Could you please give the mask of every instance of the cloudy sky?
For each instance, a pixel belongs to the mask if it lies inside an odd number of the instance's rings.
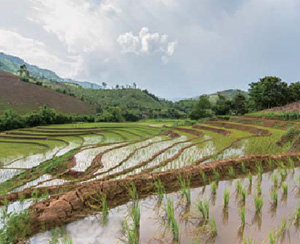
[[[231,88],[248,89],[247,84],[266,75],[276,75],[289,82],[300,81],[300,0],[0,0],[0,51],[23,58],[29,63],[53,70],[62,77],[99,83],[106,82],[110,85],[125,84],[136,82],[139,87],[148,89],[159,96],[167,98],[189,97]]]

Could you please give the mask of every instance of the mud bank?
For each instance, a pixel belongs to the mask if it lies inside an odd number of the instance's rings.
[[[279,166],[283,163],[288,163],[289,158],[295,162],[295,165],[299,165],[299,159],[300,153],[291,153],[275,156],[267,155],[257,156],[247,156],[235,159],[230,159],[213,162],[203,165],[191,166],[175,170],[149,174],[140,174],[128,177],[124,179],[112,181],[103,181],[99,180],[85,183],[80,186],[73,187],[69,192],[48,199],[42,202],[35,204],[29,208],[30,221],[31,225],[31,233],[27,234],[31,236],[43,230],[53,228],[57,226],[61,226],[82,218],[89,214],[95,212],[92,206],[98,206],[101,210],[101,197],[105,194],[109,207],[112,208],[127,203],[130,199],[129,189],[135,184],[139,197],[142,198],[153,194],[157,191],[153,182],[160,180],[168,192],[177,191],[181,188],[178,179],[179,175],[184,178],[190,178],[192,187],[198,187],[204,185],[209,181],[203,183],[202,174],[206,174],[207,180],[214,179],[216,170],[220,174],[220,179],[224,179],[228,178],[228,171],[229,167],[233,167],[237,175],[242,173],[242,162],[248,171],[256,172],[257,161],[261,163],[263,171],[271,170],[275,167]],[[275,164],[270,164],[270,161],[274,161]]]

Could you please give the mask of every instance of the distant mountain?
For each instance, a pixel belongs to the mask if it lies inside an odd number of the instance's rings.
[[[59,81],[63,81],[65,79],[60,78],[55,72],[45,69],[39,68],[38,66],[32,65],[29,64],[22,59],[17,57],[5,54],[1,52],[0,53],[0,70],[8,71],[9,72],[16,73],[19,69],[20,65],[26,64],[27,68],[31,74],[32,75],[39,77],[44,77],[47,79],[51,80],[51,79]]]
[[[8,72],[0,71],[0,115],[7,109],[12,109],[22,114],[33,111],[34,110],[38,110],[40,106],[46,105],[47,107],[52,108],[59,112],[71,114],[91,114],[96,112],[95,106],[81,100],[75,97],[65,94],[60,93],[54,90],[34,83],[21,81],[18,76],[16,76]]]
[[[67,79],[63,80],[67,83],[70,83],[79,85],[83,87],[83,88],[92,89],[102,89],[104,88],[100,85],[94,83],[83,81],[78,81],[71,79]]]
[[[208,95],[211,102],[216,102],[216,101],[218,97],[218,95],[221,95],[229,99],[231,99],[235,97],[236,95],[241,94],[245,96],[246,98],[248,95],[249,94],[245,91],[237,89],[230,89],[226,90],[218,92],[211,94]]]
[[[34,76],[47,79],[49,82],[54,80],[60,82],[71,83],[79,85],[85,88],[98,89],[102,89],[103,87],[99,85],[93,83],[87,82],[78,81],[70,79],[65,79],[60,77],[54,72],[50,70],[40,68],[40,67],[33,65],[30,64],[26,62],[22,59],[21,58],[10,55],[8,55],[2,52],[0,52],[0,70],[16,73],[19,69],[20,65],[21,65],[25,64],[31,75]]]

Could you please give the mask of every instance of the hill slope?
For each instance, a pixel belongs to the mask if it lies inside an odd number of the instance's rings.
[[[100,110],[104,110],[109,107],[113,107],[117,106],[122,109],[131,110],[137,113],[142,118],[147,118],[166,117],[170,115],[170,111],[173,107],[172,102],[160,99],[154,95],[145,90],[135,89],[131,88],[117,89],[90,89],[78,88],[74,87],[69,89],[70,93],[74,94],[77,97],[82,98],[92,104],[95,104]],[[172,112],[176,113],[175,111]]]
[[[296,101],[298,102],[291,103],[280,107],[276,107],[264,110],[262,111],[278,112],[294,111],[298,111],[299,113],[300,109],[300,101]]]
[[[0,113],[7,109],[13,109],[22,114],[33,110],[37,110],[40,106],[45,105],[56,110],[56,111],[64,113],[83,114],[89,114],[95,112],[94,106],[93,106],[78,99],[69,95],[61,94],[51,89],[46,88],[32,83],[26,82],[21,81],[18,77],[11,74],[7,72],[0,71]]]
[[[19,69],[20,65],[21,65],[25,64],[30,73],[31,76],[36,76],[34,77],[42,78],[42,77],[50,81],[50,80],[54,80],[60,82],[72,83],[77,84],[86,88],[102,89],[102,86],[92,83],[88,82],[84,82],[68,79],[64,79],[60,77],[54,72],[50,70],[41,68],[37,66],[29,64],[22,59],[21,58],[10,55],[0,52],[0,70],[16,73]]]

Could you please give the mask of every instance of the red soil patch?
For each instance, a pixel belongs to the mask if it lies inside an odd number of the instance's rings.
[[[230,135],[231,133],[230,131],[222,129],[210,127],[201,125],[193,125],[193,128],[205,130],[220,134],[226,136]]]
[[[200,131],[186,128],[176,128],[176,130],[184,132],[190,134],[194,135],[198,137],[203,137],[204,134]]]
[[[172,138],[176,138],[180,137],[180,135],[171,130],[166,130],[168,131],[165,131],[161,134]]]
[[[241,123],[254,124],[261,125],[265,127],[276,128],[280,128],[285,129],[294,122],[290,121],[284,121],[273,119],[265,119],[261,117],[245,116],[241,116],[233,119],[231,117],[231,120],[240,122]]]
[[[71,96],[59,93],[51,89],[46,88],[32,83],[22,81],[17,77],[8,72],[0,71],[0,88],[1,108],[0,113],[2,113],[4,109],[10,108],[15,110],[21,113],[25,113],[34,110],[38,110],[40,106],[45,105],[58,111],[63,113],[82,114],[90,114],[95,112],[95,107],[76,98]]]
[[[291,103],[283,106],[277,107],[272,108],[264,110],[265,111],[273,112],[277,112],[281,111],[279,112],[294,111],[300,111],[300,101],[296,101],[298,102]]]
[[[258,135],[271,135],[270,131],[266,130],[267,129],[262,129],[250,126],[248,126],[240,124],[233,124],[224,122],[214,121],[210,121],[206,123],[213,125],[214,126],[222,127],[230,129],[234,129],[244,131],[250,132],[250,133]]]

